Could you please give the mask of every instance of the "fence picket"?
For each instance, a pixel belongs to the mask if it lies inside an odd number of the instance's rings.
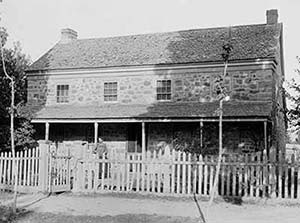
[[[141,161],[140,165],[141,169],[141,191],[144,192],[145,190],[145,157],[143,153],[141,156]]]
[[[224,174],[225,170],[225,166],[226,167],[224,163],[225,162],[221,162],[220,169],[220,176],[217,177],[220,177],[221,181],[220,182],[221,188],[220,195],[223,196],[225,195],[225,182],[224,177],[225,179],[225,172]]]
[[[195,153],[193,156],[193,164],[192,169],[193,173],[192,177],[193,175],[193,183],[192,190],[195,195],[197,192],[197,184],[196,186],[197,180],[197,166],[196,164],[197,160],[197,156]]]
[[[3,167],[4,161],[3,152],[1,152],[0,155],[0,187],[3,182],[2,179],[3,181]],[[0,189],[1,191],[1,186]]]
[[[100,160],[99,160],[101,163],[101,169],[100,167],[101,171],[101,190],[104,190],[105,178],[104,180],[105,176],[105,167],[106,163],[105,160],[105,156],[102,156]]]
[[[183,158],[182,168],[183,166],[182,171],[182,193],[185,194],[186,194],[186,157],[187,157],[185,152],[183,152],[183,156],[182,160]]]
[[[13,153],[9,152],[9,164],[8,171],[9,169],[8,174],[9,172],[8,177],[9,175],[8,183],[9,181],[8,185],[13,185],[13,181],[12,183],[14,177],[13,174],[13,161],[14,163],[13,159],[12,154]]]
[[[284,198],[288,198],[289,197],[288,190],[289,185],[288,184],[289,177],[287,176],[289,175],[288,172],[288,167],[287,162],[285,162],[284,169],[285,173],[284,174],[285,178],[284,179]]]
[[[39,150],[39,149],[37,146],[36,151],[35,159],[36,161],[36,171],[35,169],[36,173],[35,178],[36,182],[35,186],[39,186],[39,153],[40,155]]]
[[[159,149],[158,154],[156,170],[157,170],[157,192],[160,193],[161,191],[161,185],[162,171],[161,173],[162,167],[162,151],[163,150]]]
[[[140,156],[136,156],[136,160],[137,164],[136,162],[137,170],[137,174],[136,187],[136,191],[139,192],[140,190],[140,174],[141,176],[140,167]]]
[[[231,179],[232,167],[231,165],[227,165],[226,178],[226,196],[230,196]],[[229,163],[232,159],[232,156],[229,156],[228,159],[229,159],[228,161]]]
[[[121,191],[125,191],[125,184],[126,180],[125,182],[126,176],[125,178],[126,163],[126,158],[125,160],[121,160],[124,161],[120,164],[121,172]],[[143,179],[144,181],[144,178]]]
[[[175,154],[175,150],[173,150],[171,154],[172,163],[171,168],[171,193],[174,194],[175,192],[175,178],[176,180],[175,175],[175,158],[176,160]]]
[[[188,167],[187,165],[188,169],[187,167],[188,174],[187,185],[187,193],[190,194],[191,192],[191,184],[192,186],[191,177],[191,153],[188,153],[188,161],[187,159],[188,165],[187,163]]]
[[[28,185],[27,178],[28,173],[27,169],[28,157],[28,150],[25,150],[24,153],[24,177],[23,175],[24,182],[24,186],[27,186]]]
[[[254,154],[250,154],[249,161],[250,162],[249,166],[250,170],[249,181],[249,186],[250,190],[249,193],[250,197],[253,197],[254,195],[254,181],[255,183],[254,176],[254,164],[253,166],[255,159],[253,155]]]
[[[215,177],[214,174],[214,167],[216,166],[212,165],[213,161],[213,157],[211,155],[209,162],[210,163],[209,168],[209,195],[213,194],[212,193],[214,178]],[[217,175],[216,177],[218,177]]]
[[[179,150],[177,153],[177,163],[176,161],[177,166],[176,164],[177,169],[177,173],[176,178],[177,182],[176,187],[176,192],[177,194],[180,193],[180,167],[181,153]]]
[[[273,158],[269,161],[271,161],[270,164],[269,168],[270,168],[269,178],[270,180],[270,192],[269,190],[270,196],[271,198],[275,198],[276,196],[277,185],[276,180],[276,171],[277,167],[275,165],[275,159]]]
[[[256,162],[257,164],[255,170],[256,168],[255,173],[255,183],[256,181],[255,188],[255,196],[258,197],[259,197],[260,181],[260,156],[258,152],[256,155]]]
[[[8,156],[8,154],[6,151],[4,154],[4,165],[3,172],[4,170],[3,182],[4,184],[8,184],[7,179],[7,173],[8,159],[7,160]]]
[[[18,151],[17,154],[17,161],[18,165],[16,166],[18,166],[17,171],[18,169],[17,185],[20,185],[18,186],[22,185],[23,168],[22,161],[23,163],[23,151]]]
[[[236,167],[237,169],[236,165],[233,165],[232,170],[232,196],[237,196],[236,191],[236,180],[237,172]],[[232,162],[234,163],[238,162],[236,160],[236,156],[232,156],[231,159],[232,157]]]
[[[290,171],[291,169],[291,173],[290,178],[291,176],[290,183],[291,181],[290,188],[291,193],[290,197],[293,198],[294,198],[295,191],[294,190],[294,180],[295,174],[294,176],[295,167],[294,169],[295,162],[295,158],[294,154],[292,154],[291,159],[291,166]]]
[[[208,184],[207,186],[208,182],[208,163],[207,165],[208,158],[206,155],[204,158],[204,195],[208,195]]]
[[[297,169],[297,199],[300,199],[300,167],[299,162],[298,160]]]
[[[248,180],[249,176],[248,178],[249,174],[249,168],[248,164],[249,160],[248,154],[245,154],[245,162],[244,171],[245,169],[244,176],[244,194],[245,196],[249,196],[249,189],[248,185],[249,179]]]
[[[283,198],[283,164],[282,160],[279,161],[278,172],[277,178],[278,184],[278,196],[279,198]]]
[[[146,187],[147,192],[150,192],[150,158],[151,154],[150,151],[147,151],[146,154],[146,165],[147,179],[146,186],[147,188]]]
[[[199,158],[199,164],[198,171],[199,169],[198,180],[198,192],[201,196],[203,194],[202,192],[203,176],[203,157],[200,153]]]

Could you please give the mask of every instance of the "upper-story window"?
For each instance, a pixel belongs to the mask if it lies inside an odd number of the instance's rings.
[[[104,101],[108,102],[113,101],[117,101],[118,83],[116,82],[105,82],[104,85]]]
[[[57,103],[68,103],[69,101],[69,85],[57,85]]]
[[[160,101],[164,101],[171,100],[171,80],[158,80],[157,83],[157,100]]]

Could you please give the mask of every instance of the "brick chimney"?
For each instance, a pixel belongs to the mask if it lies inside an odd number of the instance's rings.
[[[266,23],[269,24],[274,24],[278,23],[278,10],[276,9],[270,9],[272,10],[267,10],[266,13],[266,21],[267,19]]]
[[[72,29],[68,28],[65,28],[61,30],[61,36],[60,43],[68,43],[72,41],[73,40],[77,39],[77,32]]]

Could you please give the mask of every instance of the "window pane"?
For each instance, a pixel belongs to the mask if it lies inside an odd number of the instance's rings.
[[[60,103],[69,102],[68,94],[69,92],[69,85],[57,85],[57,95],[56,100],[57,98],[57,103]]]
[[[171,100],[171,80],[158,80],[157,83],[157,100],[161,100],[162,101],[167,100]]]
[[[104,83],[104,101],[116,101],[117,99],[117,82],[108,82]]]

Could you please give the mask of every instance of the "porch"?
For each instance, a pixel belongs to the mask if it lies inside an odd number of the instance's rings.
[[[118,150],[126,152],[136,152],[141,153],[157,149],[158,145],[162,143],[166,144],[177,150],[192,152],[204,155],[207,154],[215,154],[218,149],[218,134],[219,119],[217,113],[219,106],[219,102],[163,102],[165,103],[143,104],[117,104],[91,105],[83,106],[73,105],[47,106],[36,112],[32,121],[35,125],[39,134],[37,139],[49,140],[59,142],[65,141],[82,140],[92,143],[96,143],[99,137],[109,146],[111,144],[119,146]],[[230,101],[223,104],[223,148],[225,148],[225,153],[231,153],[252,152],[266,150],[272,145],[274,128],[271,121],[272,104],[265,102],[252,102]]]
[[[123,153],[142,153],[142,152],[158,150],[161,145],[169,145],[172,149],[190,152],[205,155],[214,155],[218,153],[218,143],[219,126],[218,119],[203,119],[199,120],[191,119],[182,120],[171,119],[167,120],[111,120],[108,122],[104,120],[91,120],[81,123],[74,120],[47,121],[46,123],[34,123],[35,127],[40,134],[36,136],[39,140],[43,139],[55,142],[72,141],[85,141],[89,143],[97,143],[98,137],[103,140],[109,150],[116,150]],[[266,119],[223,119],[223,141],[224,153],[233,154],[248,153],[266,150],[268,153],[271,142],[271,123]]]

